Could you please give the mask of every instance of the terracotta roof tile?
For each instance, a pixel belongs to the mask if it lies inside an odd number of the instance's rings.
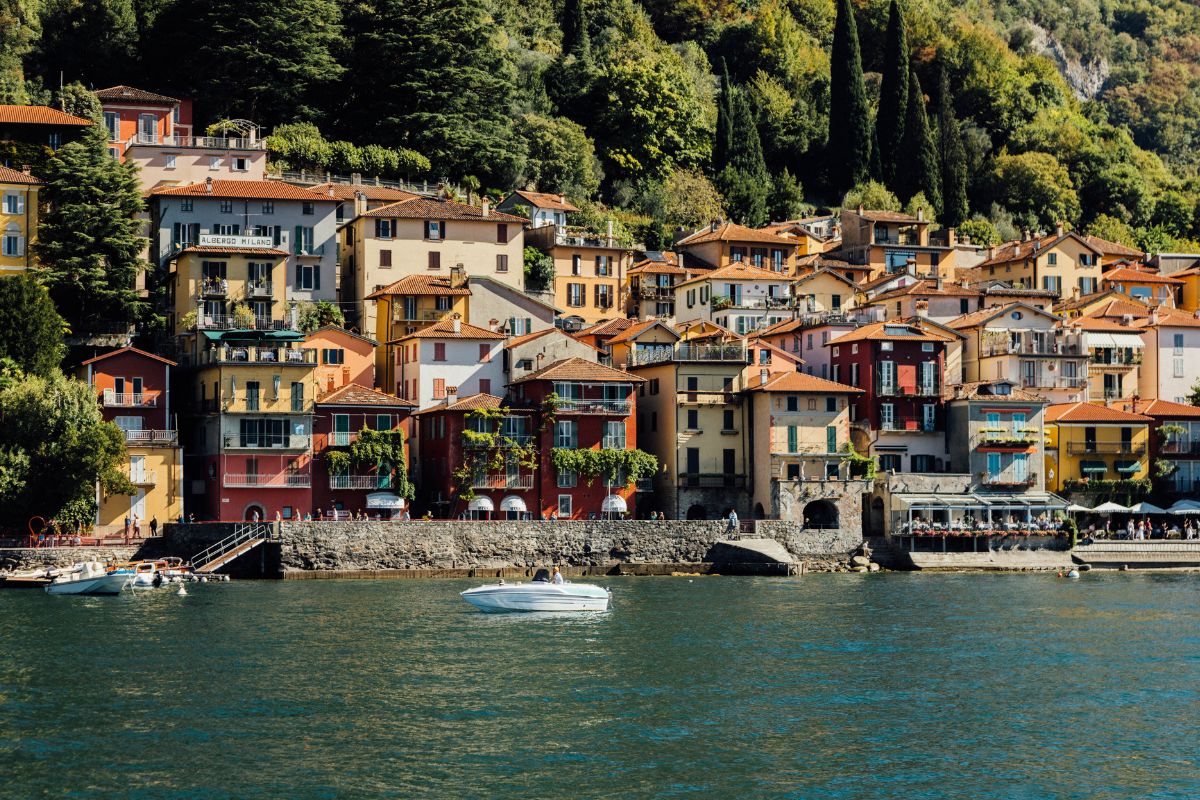
[[[705,243],[715,241],[752,242],[773,244],[780,247],[796,246],[797,242],[787,234],[781,234],[770,229],[755,229],[729,222],[719,225],[714,231],[710,225],[686,237],[677,243],[676,247]]]
[[[408,400],[380,392],[370,388],[351,383],[334,390],[318,398],[316,402],[322,405],[340,405],[413,408],[415,404]]]
[[[289,253],[283,250],[272,248],[267,249],[259,248],[247,248],[191,245],[180,250],[180,254],[194,253],[201,254],[221,254],[238,255],[287,257]]]
[[[409,199],[403,200],[365,212],[359,217],[378,218],[393,218],[443,220],[455,220],[509,223],[524,224],[526,219],[493,210],[485,218],[481,208],[450,200],[415,196]]]
[[[994,380],[965,383],[946,387],[944,399],[948,401],[961,399],[974,400],[984,399],[993,402],[1033,402],[1046,403],[1045,398],[1016,385],[1009,381],[1002,381]],[[997,394],[992,392],[992,388],[998,384],[1005,384],[1009,387],[1007,394]]]
[[[1120,243],[1109,241],[1093,235],[1088,235],[1083,238],[1089,245],[1107,256],[1127,256],[1141,259],[1145,254],[1137,249]]]
[[[124,101],[173,106],[180,103],[178,99],[125,85],[118,85],[95,91],[96,97],[102,101],[119,102]]]
[[[451,288],[449,277],[422,275],[408,275],[390,284],[367,295],[366,299],[376,299],[388,296],[413,295],[436,296],[471,296],[471,290],[466,286]]]
[[[155,360],[170,366],[175,366],[176,362],[170,360],[158,355],[130,346],[128,346],[107,352],[81,362],[81,365],[86,365],[101,361],[120,354],[131,353]]]
[[[945,323],[946,327],[956,330],[962,330],[974,327],[1018,308],[1024,313],[1035,315],[1042,315],[1057,319],[1056,315],[1019,301],[1015,301],[1003,305],[986,307],[963,315]]]
[[[69,114],[47,106],[27,105],[0,105],[0,123],[18,124],[89,126],[93,124],[90,120]]]
[[[872,298],[872,302],[880,302],[903,296],[919,295],[924,296],[961,297],[975,298],[982,296],[979,291],[951,283],[944,283],[942,288],[938,289],[935,282],[931,280],[919,280],[909,285],[888,291]]]
[[[578,357],[561,360],[521,377],[512,383],[517,384],[540,380],[555,381],[620,382],[631,383],[642,383],[644,379],[636,375]]]
[[[1062,241],[1068,238],[1073,238],[1096,253],[1103,255],[1103,251],[1076,233],[1068,231],[1060,235],[1057,233],[1024,241],[1015,241],[1004,243],[998,247],[995,257],[987,259],[980,263],[975,268],[999,265],[1023,260],[1055,246]]]
[[[789,282],[791,278],[782,272],[776,272],[760,268],[744,263],[734,263],[702,274],[677,284],[676,287],[687,285],[701,281],[710,280],[736,280],[763,281],[767,280],[783,282]]]
[[[868,210],[870,209],[855,213],[865,219],[875,222],[920,223],[926,223],[930,220],[921,220],[914,216],[905,213],[880,210]]]
[[[1151,422],[1150,418],[1139,414],[1135,414],[1100,404],[1079,402],[1052,405],[1045,408],[1045,422],[1069,422],[1126,423]]]
[[[1109,283],[1118,282],[1167,284],[1174,285],[1183,285],[1184,281],[1173,277],[1159,274],[1158,272],[1124,267],[1120,267],[1108,271],[1102,274],[1101,281]]]
[[[368,200],[393,202],[415,198],[417,194],[394,188],[364,184],[347,184],[326,182],[321,184],[304,187],[309,191],[327,197],[331,196],[335,199],[345,201],[353,200],[361,192]]]
[[[694,321],[676,322],[673,327],[680,335],[690,341],[702,339],[721,338],[732,340],[740,340],[744,338],[731,330],[711,321],[702,320]]]
[[[1148,306],[1140,302],[1123,296],[1118,293],[1118,297],[1123,298],[1107,301],[1097,308],[1089,312],[1089,316],[1098,317],[1123,317],[1129,315],[1139,319],[1149,317],[1152,309]]]
[[[505,339],[505,335],[459,321],[459,331],[455,332],[454,327],[455,319],[447,318],[394,341],[429,338],[436,339],[464,339],[487,340]]]
[[[16,184],[39,185],[43,182],[30,174],[14,169],[0,165],[0,183]]]
[[[574,335],[576,338],[584,336],[613,336],[631,326],[634,321],[623,317],[619,317],[603,322],[597,323],[589,327],[576,332]]]
[[[679,335],[662,321],[657,319],[652,319],[633,324],[609,340],[608,344],[614,344],[632,340],[644,332],[656,326],[661,326],[670,333],[678,340]]]
[[[753,387],[748,391],[763,392],[860,394],[865,390],[799,372],[787,372],[770,377],[766,383]]]
[[[1138,400],[1135,405],[1132,401],[1122,401],[1112,404],[1122,410],[1156,418],[1200,418],[1200,407],[1158,399],[1150,399],[1148,400]],[[1136,404],[1136,411],[1133,409]]]
[[[576,212],[580,210],[567,200],[565,196],[548,193],[543,193],[524,190],[518,190],[513,192],[533,206],[538,208],[568,212]]]
[[[256,199],[295,200],[314,202],[336,202],[336,198],[319,196],[305,188],[296,186],[277,180],[212,180],[210,193],[207,181],[177,186],[165,186],[152,189],[149,194],[153,196],[173,196]]]
[[[1163,327],[1184,327],[1195,328],[1200,327],[1200,318],[1197,318],[1196,314],[1176,309],[1158,308],[1157,313],[1157,322],[1153,322],[1153,317],[1149,314],[1133,321],[1133,325],[1140,328]]]
[[[1058,327],[1069,328],[1077,328],[1082,331],[1101,332],[1130,332],[1140,336],[1140,330],[1134,330],[1131,325],[1127,325],[1117,319],[1109,317],[1101,317],[1087,315],[1061,321]]]
[[[948,336],[927,331],[917,324],[896,320],[863,325],[856,330],[829,341],[826,345],[838,345],[860,341],[901,341],[945,343],[953,340]]]
[[[442,411],[465,411],[485,409],[497,409],[502,407],[503,398],[494,395],[481,393],[461,398],[450,404],[442,403],[426,407],[415,413],[420,414]]]

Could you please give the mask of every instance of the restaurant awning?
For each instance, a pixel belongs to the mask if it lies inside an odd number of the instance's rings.
[[[494,504],[490,497],[482,496],[477,496],[470,501],[468,508],[471,511],[485,511],[490,512],[494,511]]]
[[[1090,460],[1085,460],[1081,462],[1081,472],[1085,474],[1103,474],[1107,472],[1107,467],[1104,461]]]
[[[500,507],[502,512],[516,512],[523,513],[527,511],[526,503],[521,497],[514,495],[509,495],[502,499]]]
[[[1137,473],[1140,469],[1140,463],[1136,460],[1117,460],[1115,464],[1115,468],[1117,472],[1128,474]]]
[[[603,499],[601,509],[603,513],[623,513],[627,512],[627,505],[625,500],[620,495],[610,494]]]
[[[1133,334],[1114,333],[1110,335],[1116,347],[1125,348],[1145,348],[1145,342],[1139,335]]]
[[[1096,507],[1093,511],[1100,514],[1117,513],[1126,513],[1130,511],[1129,508],[1114,502],[1108,501]]]
[[[374,509],[402,510],[405,502],[403,498],[393,493],[387,492],[375,492],[367,495],[367,509]]]

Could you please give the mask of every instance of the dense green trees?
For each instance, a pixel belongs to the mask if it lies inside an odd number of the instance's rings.
[[[725,198],[731,218],[736,222],[753,227],[761,226],[768,221],[768,199],[771,188],[771,180],[766,168],[755,120],[751,113],[748,102],[741,92],[733,96],[734,133],[732,145],[725,166],[717,176],[717,184]]]
[[[871,155],[871,122],[863,76],[856,22],[850,0],[837,0],[837,14],[831,55],[829,133],[828,143],[830,182],[835,190],[846,190],[868,178]]]
[[[903,157],[897,165],[893,185],[901,198],[910,198],[921,192],[932,206],[926,210],[936,213],[940,212],[941,190],[941,173],[939,161],[929,128],[923,93],[915,71],[910,71],[906,118],[900,148]]]
[[[898,0],[892,0],[890,7],[876,127],[881,176],[884,181],[895,181],[898,163],[902,160],[901,143],[904,137],[904,127],[908,111],[909,89],[909,48],[906,28]]]
[[[959,226],[967,220],[969,205],[967,193],[967,169],[966,154],[958,121],[953,106],[953,100],[949,85],[947,72],[943,61],[939,61],[937,113],[938,133],[938,166],[940,170],[942,206],[940,212],[940,222],[953,228]]]
[[[65,353],[63,339],[66,323],[55,307],[45,287],[25,274],[0,280],[0,359],[13,364],[23,372],[47,378],[56,372]]]

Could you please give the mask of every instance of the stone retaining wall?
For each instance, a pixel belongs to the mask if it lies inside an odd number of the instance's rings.
[[[52,567],[63,567],[86,561],[96,561],[103,562],[132,560],[139,548],[122,546],[82,547],[15,548],[0,548],[0,571],[24,571]]]
[[[544,522],[431,520],[402,522],[283,522],[277,545],[278,572],[325,570],[410,570],[523,569],[557,563],[579,568],[611,567],[620,564],[702,564],[715,542],[729,536],[725,521],[566,521]],[[753,536],[776,539],[799,561],[843,562],[862,541],[856,530],[805,530],[790,521],[758,521]],[[233,533],[234,525],[167,525],[164,529],[163,551],[186,557]]]

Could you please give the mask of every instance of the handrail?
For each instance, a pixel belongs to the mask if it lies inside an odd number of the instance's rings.
[[[271,540],[274,536],[274,526],[269,523],[260,522],[256,523],[236,523],[234,533],[194,555],[191,560],[194,567],[201,568],[225,555],[242,544],[253,539],[264,539]]]

